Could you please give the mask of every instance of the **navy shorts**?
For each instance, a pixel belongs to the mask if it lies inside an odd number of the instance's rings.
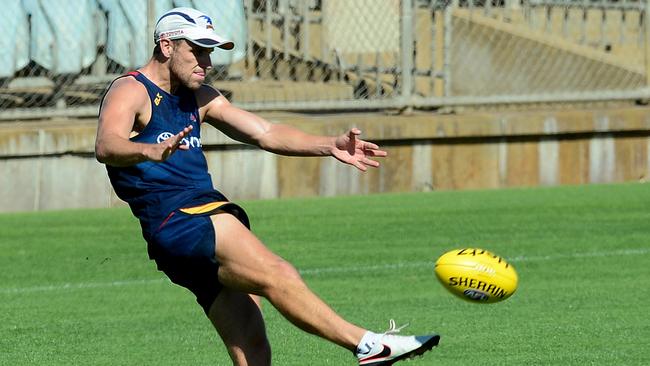
[[[148,250],[150,258],[156,262],[158,269],[166,274],[172,282],[188,289],[196,296],[196,300],[202,307],[207,314],[223,285],[218,280],[217,273],[219,265],[216,259],[215,248],[216,236],[210,216],[222,212],[231,213],[241,221],[245,226],[249,227],[247,215],[241,207],[229,202],[215,202],[195,207],[182,208],[172,212],[160,226],[156,233],[148,241]]]

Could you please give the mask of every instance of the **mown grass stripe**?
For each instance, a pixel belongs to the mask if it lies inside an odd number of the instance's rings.
[[[0,288],[0,294],[17,294],[39,292],[60,291],[88,289],[143,285],[158,283],[169,282],[168,278],[160,278],[156,279],[142,279],[105,282],[69,283],[27,287],[7,288]],[[414,262],[409,262],[389,263],[367,266],[350,266],[328,267],[308,269],[298,269],[302,276],[317,276],[335,273],[339,274],[344,273],[348,273],[382,271],[400,269],[428,267],[434,265],[435,261],[418,261]],[[650,248],[638,248],[636,249],[624,249],[612,251],[588,252],[539,256],[519,256],[508,259],[511,263],[524,262],[549,261],[565,259],[573,259],[618,256],[637,255],[646,255],[650,253]]]

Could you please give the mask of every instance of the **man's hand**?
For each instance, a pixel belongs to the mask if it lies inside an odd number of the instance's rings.
[[[335,143],[335,149],[333,149],[332,154],[335,158],[342,162],[352,165],[362,171],[366,171],[368,167],[377,167],[380,165],[377,161],[369,159],[369,157],[383,157],[387,156],[387,152],[379,149],[378,145],[356,138],[362,133],[358,128],[353,128],[346,133],[336,138]]]
[[[161,162],[165,160],[178,149],[183,150],[188,150],[189,146],[182,143],[183,138],[189,134],[193,128],[190,124],[177,134],[159,143],[149,145],[149,148],[145,151],[145,155],[148,161]]]

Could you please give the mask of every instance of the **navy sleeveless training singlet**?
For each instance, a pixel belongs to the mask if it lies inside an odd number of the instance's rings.
[[[169,94],[160,88],[139,72],[131,72],[124,76],[132,76],[146,87],[151,103],[151,118],[143,131],[129,140],[134,142],[151,143],[158,143],[176,134],[189,125],[193,126],[193,130],[183,139],[182,143],[189,146],[188,150],[177,150],[164,162],[145,161],[132,166],[122,167],[106,166],[111,183],[118,197],[128,203],[133,213],[140,221],[145,239],[148,239],[153,232],[165,219],[170,213],[179,208],[211,202],[227,200],[222,194],[213,188],[212,180],[207,168],[207,163],[201,147],[200,130],[200,117],[194,92],[183,86],[176,95]]]

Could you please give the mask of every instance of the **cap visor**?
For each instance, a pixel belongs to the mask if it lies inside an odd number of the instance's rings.
[[[234,43],[230,41],[224,41],[216,40],[212,38],[208,38],[190,39],[188,37],[188,40],[197,45],[208,48],[212,48],[216,47],[227,50],[230,50],[234,48]]]

